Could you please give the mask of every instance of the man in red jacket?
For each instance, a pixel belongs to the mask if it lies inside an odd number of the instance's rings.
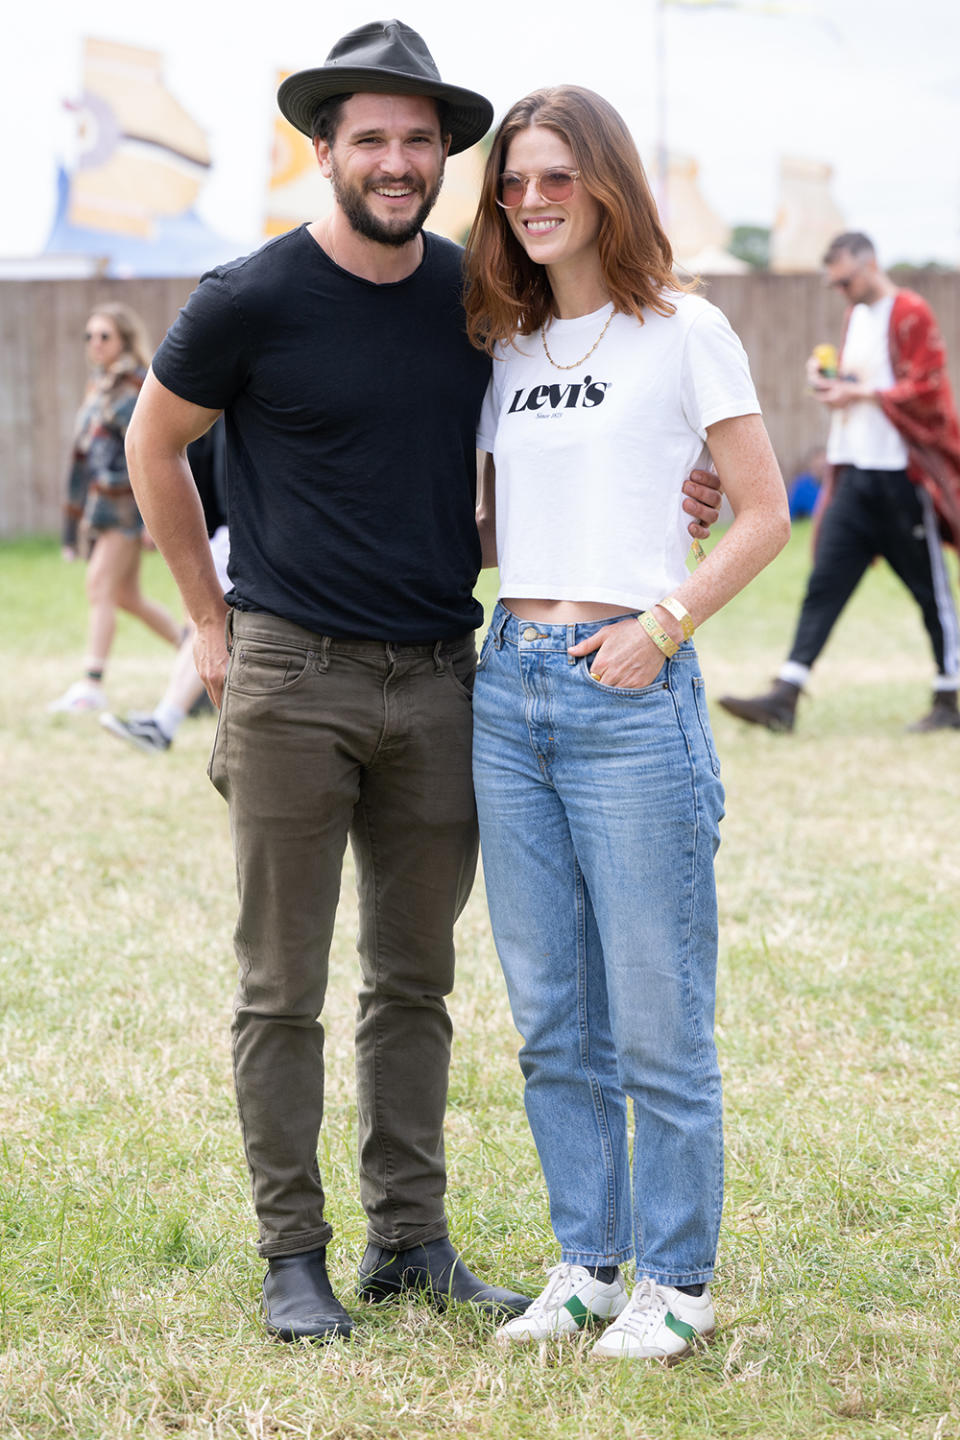
[[[798,698],[838,617],[874,557],[884,557],[919,604],[938,668],[931,711],[909,728],[917,732],[959,727],[960,627],[946,572],[941,540],[960,546],[960,426],[947,372],[944,342],[929,306],[918,294],[897,288],[879,266],[870,238],[853,231],[836,237],[823,258],[828,286],[842,290],[850,302],[837,376],[824,376],[812,356],[807,371],[816,399],[833,412],[827,450],[829,466],[815,557],[790,654],[769,693],[751,698],[724,697],[718,702],[734,716],[776,731],[793,730]]]

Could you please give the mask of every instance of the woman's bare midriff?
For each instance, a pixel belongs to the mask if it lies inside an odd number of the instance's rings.
[[[502,598],[501,603],[518,618],[546,624],[566,624],[596,621],[611,617],[637,613],[637,607],[626,607],[604,602],[578,602],[563,600],[520,598]]]

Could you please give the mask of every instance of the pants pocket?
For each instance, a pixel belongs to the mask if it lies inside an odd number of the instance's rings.
[[[266,696],[291,689],[304,677],[312,654],[305,649],[275,646],[259,641],[237,638],[234,642],[230,668],[232,689],[253,696]]]
[[[697,713],[710,761],[711,767],[715,776],[719,777],[721,772],[719,757],[715,747],[709,715],[704,682],[701,676],[696,676],[692,679]]]

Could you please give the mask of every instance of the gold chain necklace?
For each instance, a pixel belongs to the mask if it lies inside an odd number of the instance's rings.
[[[549,362],[559,370],[571,370],[577,368],[585,362],[595,351],[604,337],[615,313],[615,309],[612,309],[597,339],[584,356],[572,364],[562,365],[555,361],[550,353],[546,340],[545,327],[541,326],[540,332],[543,348]]]

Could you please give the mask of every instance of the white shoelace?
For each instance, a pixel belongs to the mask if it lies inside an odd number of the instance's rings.
[[[572,1265],[568,1262],[562,1262],[548,1271],[548,1282],[544,1290],[533,1302],[525,1313],[529,1315],[549,1315],[559,1310],[574,1291],[572,1276]]]
[[[626,1332],[640,1340],[667,1314],[668,1306],[655,1281],[648,1278],[639,1282],[634,1289],[630,1304],[625,1309],[615,1323],[617,1328]]]

